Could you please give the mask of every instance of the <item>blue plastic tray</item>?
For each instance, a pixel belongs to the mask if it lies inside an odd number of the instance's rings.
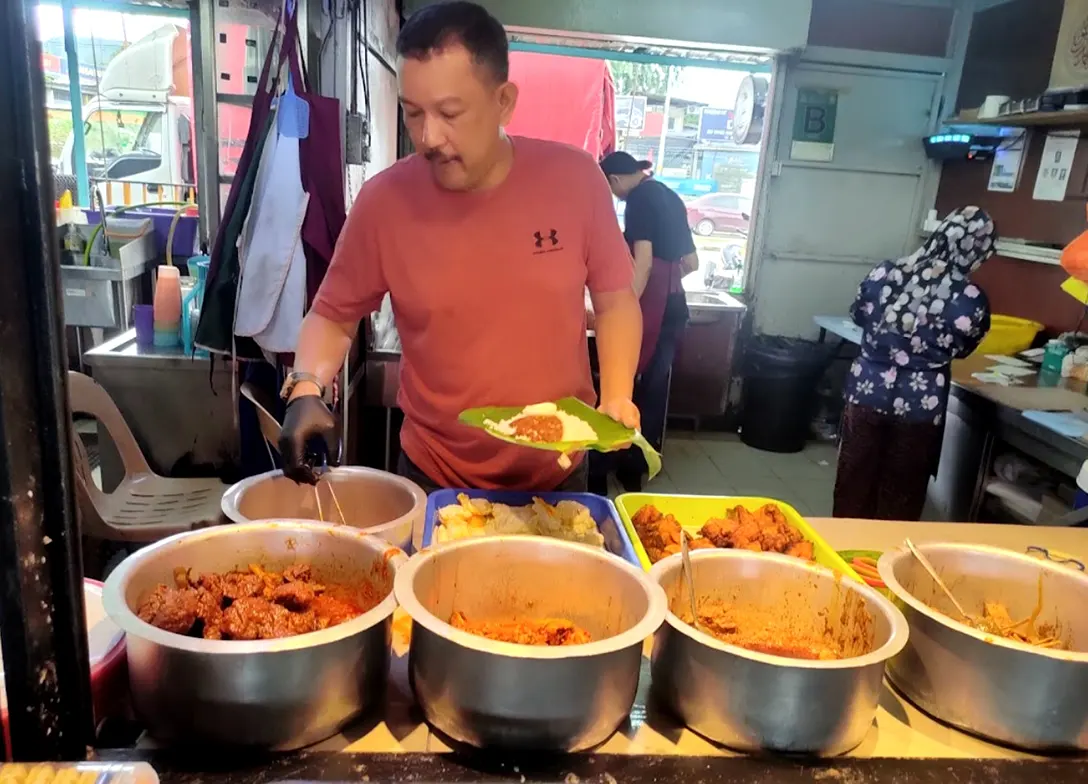
[[[534,497],[538,497],[551,504],[564,500],[576,501],[587,507],[604,539],[605,550],[636,566],[640,566],[634,547],[613,503],[607,498],[587,493],[551,492],[492,491],[460,489],[443,489],[430,494],[425,513],[421,542],[423,547],[430,546],[437,520],[438,509],[458,503],[457,494],[464,493],[474,499],[479,498],[512,506],[526,506],[531,504]]]

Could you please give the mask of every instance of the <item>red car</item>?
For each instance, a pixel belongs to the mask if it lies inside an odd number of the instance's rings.
[[[698,197],[687,204],[687,214],[689,226],[699,236],[709,236],[715,232],[724,232],[728,231],[748,234],[751,212],[751,205],[750,201],[736,194],[712,193]]]

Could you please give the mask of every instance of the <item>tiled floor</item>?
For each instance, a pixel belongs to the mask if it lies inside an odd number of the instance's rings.
[[[734,435],[677,432],[672,430],[666,439],[662,473],[645,487],[647,492],[686,493],[769,497],[790,503],[803,515],[819,517],[831,516],[837,449],[835,445],[810,443],[804,452],[793,454],[781,454],[766,452],[746,446]]]

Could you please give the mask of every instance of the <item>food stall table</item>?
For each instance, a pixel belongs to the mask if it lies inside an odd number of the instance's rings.
[[[248,757],[225,759],[195,752],[187,755],[108,750],[100,758],[111,760],[146,760],[154,766],[162,784],[265,784],[273,782],[365,782],[369,784],[469,784],[498,782],[520,784],[659,784],[666,781],[687,784],[912,784],[1038,784],[1082,784],[1086,763],[1072,760],[1031,761],[1001,760],[878,759],[738,758],[692,756],[631,756],[597,752],[571,755],[506,755],[488,752],[450,754],[436,753],[342,753],[310,751],[268,758]]]
[[[1030,546],[1040,546],[1079,557],[1088,556],[1088,529],[1057,528],[951,523],[917,523],[815,518],[808,521],[834,549],[888,550],[901,544],[908,535],[917,543],[940,541],[986,544],[1023,552]],[[901,697],[886,683],[873,727],[861,745],[846,756],[855,759],[962,759],[967,760],[1038,759],[1032,755],[981,740],[935,721]],[[451,747],[425,724],[412,698],[408,682],[408,645],[410,621],[399,609],[393,624],[393,656],[386,705],[382,715],[365,719],[310,749],[317,752],[380,753],[444,753]],[[649,647],[647,643],[637,697],[628,723],[595,751],[604,754],[628,755],[720,757],[737,755],[700,737],[651,705],[649,698]],[[139,748],[154,749],[152,742],[142,742]]]

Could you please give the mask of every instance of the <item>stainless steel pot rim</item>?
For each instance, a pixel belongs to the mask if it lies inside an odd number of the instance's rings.
[[[644,571],[601,549],[543,536],[519,535],[479,537],[444,543],[441,547],[427,549],[414,555],[395,573],[394,590],[398,603],[413,621],[429,631],[462,647],[481,652],[513,658],[544,660],[586,658],[614,652],[638,645],[654,634],[664,620],[667,610],[665,592],[657,585],[649,581]],[[414,580],[421,568],[432,559],[446,555],[458,549],[486,546],[500,546],[503,542],[530,542],[541,547],[567,550],[599,559],[635,578],[645,591],[648,604],[645,614],[633,627],[620,634],[586,644],[554,647],[525,645],[495,641],[457,629],[425,608],[415,595]]]
[[[411,494],[414,500],[414,507],[423,508],[427,501],[427,496],[417,484],[406,478],[398,475],[362,466],[341,466],[329,468],[329,473],[333,475],[380,476],[384,479],[403,488]],[[231,518],[232,513],[237,514],[242,496],[255,485],[265,481],[283,476],[282,469],[274,469],[242,480],[229,487],[222,497],[220,508],[224,515]],[[409,512],[391,521],[361,529],[369,532],[382,531],[400,524],[413,513]]]
[[[899,583],[894,574],[893,563],[901,558],[914,558],[905,544],[894,549],[884,552],[878,562],[878,570],[881,578],[895,596],[916,611],[950,629],[971,637],[984,643],[1023,653],[1028,653],[1060,661],[1088,664],[1088,652],[1064,651],[1037,647],[982,632],[930,607],[910,593]],[[1028,564],[1044,571],[1052,572],[1065,578],[1078,580],[1088,585],[1088,575],[1054,562],[1040,560],[1026,554],[993,546],[943,542],[915,543],[926,556],[932,551],[944,550],[995,555]]]
[[[762,653],[726,643],[684,622],[669,610],[665,620],[671,627],[695,641],[708,647],[743,658],[766,664],[803,669],[831,670],[840,669],[855,669],[882,663],[901,652],[908,641],[909,627],[903,614],[892,602],[868,585],[839,575],[829,568],[794,557],[776,553],[762,553],[732,549],[701,549],[690,553],[692,561],[722,559],[752,560],[757,559],[773,560],[800,570],[808,570],[840,581],[850,589],[860,593],[878,607],[887,619],[892,630],[888,640],[881,646],[865,655],[831,661],[798,659]],[[648,574],[659,586],[663,576],[674,564],[680,569],[681,555],[675,554],[654,564]]]
[[[367,543],[379,553],[395,552],[386,558],[394,574],[407,562],[407,556],[381,539],[349,526],[318,523],[313,521],[279,519],[216,527],[177,534],[157,542],[130,555],[111,573],[103,588],[103,604],[108,616],[126,633],[166,647],[204,654],[239,655],[258,653],[273,653],[311,648],[328,644],[353,636],[391,617],[398,603],[392,590],[377,606],[350,621],[323,630],[280,639],[251,641],[208,640],[176,634],[160,629],[140,619],[124,599],[125,588],[133,572],[139,568],[147,558],[179,541],[237,536],[251,530],[271,530],[289,535],[293,532],[324,533],[337,538],[352,539]]]

